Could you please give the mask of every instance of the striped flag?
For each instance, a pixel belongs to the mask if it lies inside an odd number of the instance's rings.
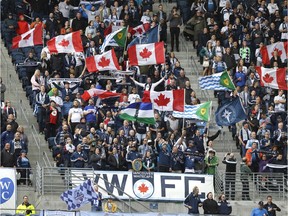
[[[98,96],[96,97],[99,97],[100,99],[104,99],[114,97],[120,97],[121,94],[120,93],[110,92],[105,90],[93,88],[91,89],[90,89],[86,91],[81,95],[83,96],[81,96],[84,101],[88,101],[90,98]]]
[[[212,102],[205,102],[207,103],[203,103],[196,105],[185,105],[184,108],[184,112],[175,111],[174,110],[172,115],[176,118],[181,118],[192,119],[190,118],[197,119],[207,121],[211,120],[210,119],[210,109],[212,105]]]
[[[227,71],[225,71],[221,73],[218,73],[208,76],[201,77],[198,79],[200,88],[203,90],[234,90],[235,88],[235,86],[232,81]]]
[[[129,105],[123,110],[121,112],[119,116],[121,118],[125,120],[141,122],[142,123],[151,124],[155,124],[155,121],[153,107],[152,103],[147,103],[137,102]]]
[[[100,49],[102,54],[104,52],[106,47],[109,46],[117,46],[124,47],[125,45],[127,34],[127,27],[125,27],[109,34],[105,37],[104,41]]]

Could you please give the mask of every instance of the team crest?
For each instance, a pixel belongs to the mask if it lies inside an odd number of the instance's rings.
[[[118,39],[121,39],[123,37],[123,33],[121,32],[120,31],[117,35]]]
[[[133,191],[136,196],[140,199],[147,199],[151,197],[153,195],[154,191],[154,173],[152,172],[133,172],[133,178],[132,176],[133,182]]]

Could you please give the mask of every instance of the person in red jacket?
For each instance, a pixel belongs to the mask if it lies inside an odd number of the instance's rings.
[[[25,21],[25,19],[23,15],[20,15],[19,18],[18,25],[18,29],[17,27],[16,32],[19,36],[20,35],[28,31],[29,31],[29,25],[27,21]]]

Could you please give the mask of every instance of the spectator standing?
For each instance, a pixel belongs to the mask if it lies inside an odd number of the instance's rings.
[[[225,176],[225,191],[226,197],[231,198],[231,200],[234,200],[235,198],[235,189],[236,171],[237,161],[233,153],[226,153],[224,158],[222,162],[223,163],[226,165]],[[231,193],[231,196],[228,195]]]
[[[1,152],[1,162],[0,167],[16,167],[16,159],[15,155],[11,150],[10,143],[6,143],[3,150]]]
[[[30,178],[31,170],[30,172],[31,166],[29,160],[27,157],[27,152],[25,150],[21,150],[20,155],[17,160],[17,172],[19,172],[21,176],[20,175],[20,179],[17,182],[17,184],[21,184],[22,183],[32,185]],[[28,215],[30,215],[29,213]]]
[[[176,51],[179,52],[179,43],[180,27],[182,24],[182,20],[181,16],[177,13],[177,8],[175,7],[173,7],[170,15],[169,16],[168,21],[170,22],[170,26],[171,42],[171,52],[175,51],[174,50],[174,42],[176,42]]]
[[[188,214],[199,214],[199,207],[202,207],[202,203],[198,195],[199,195],[199,189],[196,185],[193,189],[193,191],[185,198],[184,202],[184,206],[188,208]]]
[[[241,176],[240,178],[242,183],[242,200],[251,200],[249,194],[249,178],[248,180],[249,174],[253,173],[252,172],[251,169],[248,167],[246,163],[247,161],[246,157],[243,157],[242,159],[242,163],[240,168]]]
[[[104,212],[110,213],[114,213],[117,212],[117,208],[118,208],[116,203],[114,202],[113,201],[111,197],[109,197],[107,201],[104,205]]]
[[[102,211],[102,194],[99,190],[99,188],[97,184],[95,184],[93,188],[94,188],[94,192],[96,193],[97,197],[94,197],[91,202],[91,211],[93,212],[97,211],[96,212]]]
[[[78,143],[76,151],[71,155],[71,157],[72,167],[77,168],[84,168],[86,162],[87,164],[88,160],[88,157],[82,149],[82,145]]]
[[[5,101],[5,97],[6,85],[3,83],[2,78],[2,77],[0,77],[0,90],[1,94],[0,99],[0,104],[2,107],[2,103]]]
[[[276,216],[276,211],[279,211],[280,213],[281,210],[276,204],[272,202],[272,196],[268,195],[267,198],[267,202],[264,206],[264,210],[265,208],[268,212],[268,215],[266,216]]]
[[[48,94],[46,94],[46,91],[45,86],[42,85],[40,88],[40,92],[36,94],[36,108],[35,108],[37,111],[37,120],[39,128],[39,133],[42,134],[43,134],[45,126],[46,120],[45,122],[46,118],[47,109],[49,106],[50,100]]]
[[[216,171],[216,167],[218,166],[218,157],[214,154],[216,154],[215,150],[211,149],[210,149],[208,153],[208,155],[205,159],[206,168],[205,173],[209,174],[210,175],[215,175]]]

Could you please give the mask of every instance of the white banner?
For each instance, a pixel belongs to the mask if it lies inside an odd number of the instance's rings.
[[[15,214],[15,210],[11,210],[16,208],[16,195],[17,187],[16,178],[16,174],[15,169],[11,168],[0,168],[0,214],[6,213],[7,214]],[[6,209],[11,209],[9,210],[4,210]]]
[[[71,170],[71,177],[72,185],[78,186],[81,183],[88,178],[94,178],[95,183],[98,183],[99,188],[103,188],[107,191],[120,199],[129,199],[128,195],[136,199],[151,200],[183,201],[188,194],[192,191],[194,186],[198,186],[199,190],[199,195],[201,199],[205,199],[208,192],[214,192],[213,181],[213,175],[189,174],[150,172],[127,172],[105,171],[96,171],[78,170]],[[104,198],[108,196],[106,192],[100,190],[103,194]]]
[[[63,211],[55,211],[45,210],[44,212],[44,216],[75,216],[76,214],[75,212]]]

